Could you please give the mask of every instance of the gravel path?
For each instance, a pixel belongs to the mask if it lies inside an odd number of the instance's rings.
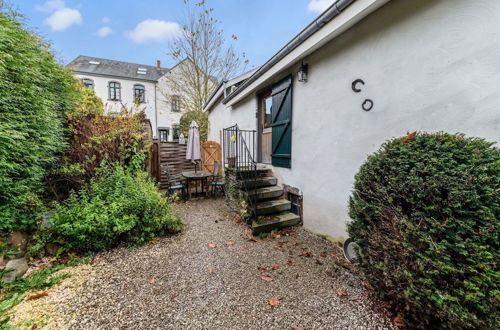
[[[246,329],[291,329],[295,327],[300,329],[395,328],[387,316],[361,284],[362,280],[355,270],[348,270],[336,264],[333,255],[340,253],[333,244],[312,234],[301,228],[297,228],[278,238],[265,240],[249,241],[245,233],[246,227],[234,221],[234,217],[227,212],[223,200],[206,200],[186,203],[178,206],[179,212],[187,224],[185,232],[136,249],[120,248],[98,255],[90,273],[77,294],[71,295],[63,302],[64,312],[58,323],[58,328],[116,328],[139,329],[161,328],[176,329]],[[268,302],[273,298],[279,298],[279,304],[273,308]]]

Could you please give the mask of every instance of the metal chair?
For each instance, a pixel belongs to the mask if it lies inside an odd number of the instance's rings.
[[[211,184],[211,193],[213,198],[217,198],[216,197],[217,190],[221,191],[222,194],[225,195],[225,184],[224,177],[218,175],[219,169],[219,161],[215,160],[214,163],[214,167],[212,179]]]
[[[178,191],[181,191],[181,196],[182,200],[186,200],[186,187],[185,180],[180,176],[172,176],[169,171],[168,168],[168,164],[166,168],[166,169],[163,173],[167,175],[168,191],[168,196],[171,196]]]

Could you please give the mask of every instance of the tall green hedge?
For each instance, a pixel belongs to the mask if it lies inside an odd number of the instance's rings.
[[[33,207],[39,204],[39,196],[43,191],[42,181],[56,160],[56,156],[65,147],[63,122],[65,118],[64,113],[73,105],[73,92],[70,85],[75,81],[72,74],[56,62],[47,44],[28,30],[11,15],[0,12],[0,232],[15,230],[30,230],[34,223]]]
[[[354,191],[350,201],[350,215],[353,220],[348,227],[349,234],[359,246],[361,267],[373,284],[386,299],[392,302],[411,327],[461,329],[465,328],[484,329],[496,328],[500,323],[500,276],[498,264],[500,255],[500,150],[486,140],[442,133],[430,134],[420,133],[391,140],[384,144],[379,151],[369,157],[356,176]]]

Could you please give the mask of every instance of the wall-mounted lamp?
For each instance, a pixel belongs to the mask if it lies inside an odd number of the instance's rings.
[[[304,64],[302,61],[300,69],[298,73],[298,81],[301,82],[307,82],[308,78],[308,64]]]

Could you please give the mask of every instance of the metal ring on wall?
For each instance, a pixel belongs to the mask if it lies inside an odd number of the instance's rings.
[[[370,99],[365,99],[362,105],[362,109],[365,111],[369,111],[373,108],[374,104],[374,102]]]

